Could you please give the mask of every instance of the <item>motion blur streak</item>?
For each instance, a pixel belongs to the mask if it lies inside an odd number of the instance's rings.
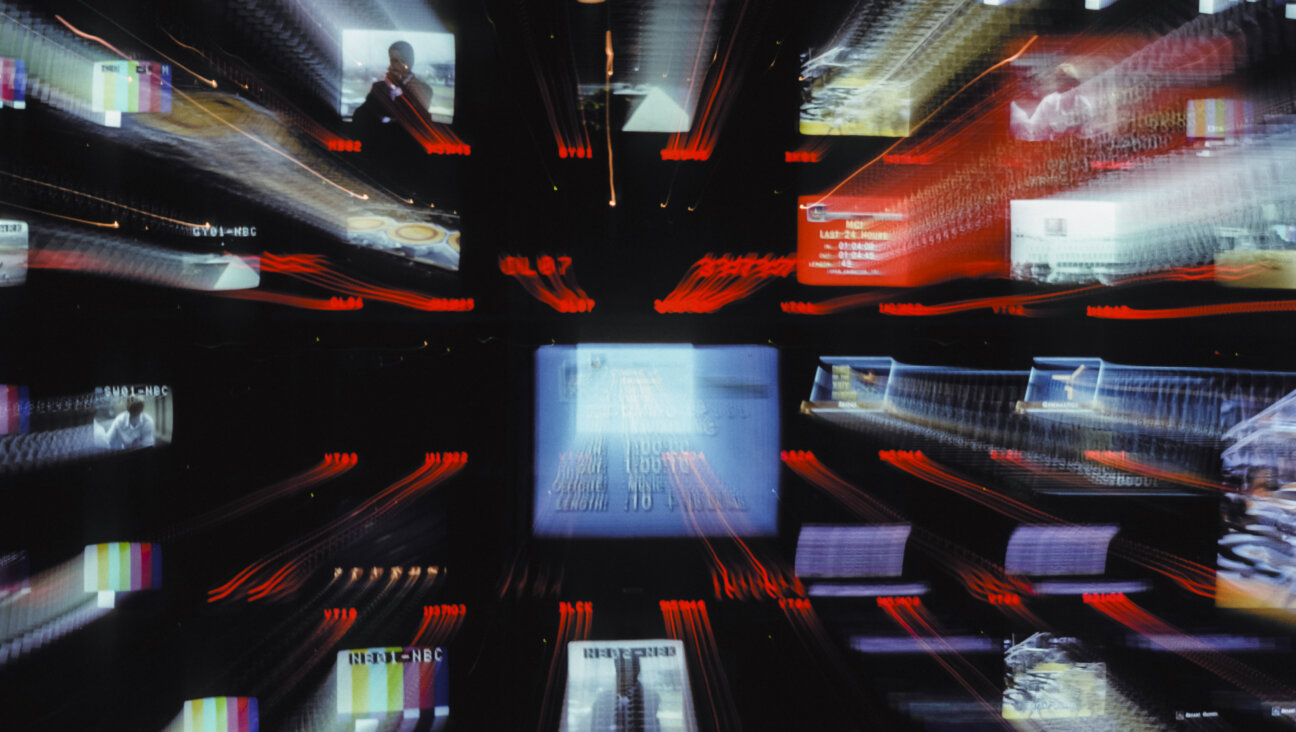
[[[1094,318],[1128,320],[1176,319],[1257,313],[1282,312],[1296,311],[1296,300],[1276,300],[1220,304],[1222,305],[1193,306],[1159,309],[1136,309],[1125,306],[1100,306],[1087,308],[1087,315]]]
[[[921,527],[913,526],[909,540],[922,551],[935,559],[937,566],[950,573],[963,584],[971,596],[994,605],[1003,613],[1040,623],[1035,627],[1043,627],[1042,622],[1021,604],[1021,595],[1034,595],[1029,581],[1007,575],[1004,568]],[[796,474],[815,485],[860,517],[871,523],[908,523],[905,517],[831,471],[810,451],[786,451],[780,454],[783,462]]]
[[[265,677],[276,681],[271,689],[265,696],[267,706],[273,706],[283,699],[311,672],[327,657],[336,651],[336,646],[357,622],[356,608],[336,608],[325,611],[323,619],[302,642],[296,645]]]
[[[745,599],[804,597],[805,591],[799,580],[783,566],[766,567],[767,563],[778,560],[761,561],[740,535],[743,531],[734,529],[727,517],[727,508],[721,497],[726,494],[720,480],[702,454],[689,452],[662,452],[661,458],[678,501],[694,534],[702,539],[713,564],[712,575],[718,600],[723,589],[724,597]],[[741,553],[732,572],[701,528],[695,508],[697,504],[713,509],[728,534]]]
[[[421,645],[443,646],[448,644],[457,633],[467,613],[466,605],[448,605],[442,604],[423,607],[423,620],[413,639],[408,645],[412,646]]]
[[[572,641],[588,641],[593,610],[591,602],[559,602],[560,621],[545,682],[545,688],[537,726],[537,732],[545,732],[557,728],[561,711],[561,703],[556,703],[563,687],[562,681],[566,676],[567,644]]]
[[[703,718],[710,717],[715,724],[711,729],[718,731],[739,729],[739,717],[724,669],[720,652],[715,640],[705,603],[701,601],[672,601],[660,601],[660,606],[666,626],[667,634],[670,638],[683,641],[702,675],[706,702],[698,717]]]
[[[815,611],[810,600],[799,598],[781,598],[779,606],[802,647],[810,654],[813,667],[825,689],[840,689],[846,699],[850,699],[856,706],[859,716],[870,721],[869,729],[880,730],[890,729],[886,719],[872,706],[870,696],[859,686],[839,650],[838,644],[834,641]]]
[[[200,224],[158,215],[144,210],[80,191],[3,171],[0,171],[1,175],[35,185],[55,190],[91,200],[134,213],[187,228],[196,229],[211,229],[210,221]]]
[[[560,13],[555,17],[540,17],[539,7],[520,5],[512,8],[522,28],[521,44],[528,58],[528,66],[535,78],[559,158],[568,159],[591,159],[593,155],[578,95],[579,84],[570,53],[542,52],[537,46],[537,39],[546,38],[556,45],[566,40]],[[608,63],[610,77],[611,58]],[[610,31],[608,41],[610,49]]]
[[[756,56],[752,42],[739,42],[740,36],[755,35],[754,29],[760,26],[771,4],[765,0],[742,0],[742,4],[727,41],[719,68],[713,73],[706,73],[706,86],[702,87],[706,100],[700,115],[693,119],[687,133],[673,132],[661,154],[663,160],[708,160],[714,150],[720,129],[727,116],[728,109],[740,86],[740,81]],[[698,58],[703,50],[704,42],[699,42],[690,79],[690,101],[698,78]],[[713,0],[708,7],[706,24],[710,23],[715,4]],[[707,37],[704,24],[701,37]],[[750,9],[753,17],[748,19]]]
[[[1231,492],[1229,488],[1215,481],[1211,481],[1195,475],[1161,468],[1131,459],[1125,451],[1095,450],[1085,450],[1085,457],[1106,466],[1127,472],[1150,477],[1164,481],[1206,490],[1225,492]]]
[[[322,483],[341,476],[355,467],[359,460],[355,453],[331,453],[325,455],[321,462],[308,470],[264,488],[254,493],[237,499],[184,523],[167,534],[167,539],[176,539],[197,531],[205,531],[276,502],[290,497]]]
[[[955,475],[928,458],[919,451],[882,451],[879,456],[883,461],[920,478],[956,493],[1022,523],[1047,524],[1069,524],[1065,520]],[[1215,573],[1213,569],[1200,564],[1142,544],[1124,537],[1118,537],[1111,543],[1111,551],[1122,558],[1163,575],[1188,591],[1204,597],[1215,598]]]
[[[997,705],[992,705],[988,699],[998,698],[998,688],[948,644],[934,626],[934,622],[917,597],[879,597],[876,602],[888,616],[905,630],[970,696],[1006,729],[1012,730],[1012,725],[1001,719]],[[951,663],[947,658],[953,658],[956,663]],[[920,633],[916,626],[926,632]],[[962,667],[962,674],[956,667]]]
[[[499,261],[500,270],[503,274],[514,277],[530,295],[559,312],[565,313],[588,312],[593,309],[595,303],[576,282],[574,276],[569,274],[572,257],[562,256],[554,257],[545,255],[537,258],[534,269],[528,257],[512,256],[502,256]]]
[[[367,200],[369,196],[363,193],[357,193],[335,182],[300,160],[222,118],[181,90],[172,88],[172,92],[182,97],[212,118],[266,149],[290,162],[336,189],[360,200]],[[102,39],[82,32],[60,17],[56,15],[57,19],[76,35],[101,44],[127,61],[133,60]]]
[[[1266,674],[1217,651],[1201,640],[1186,634],[1140,607],[1120,593],[1104,593],[1084,596],[1084,602],[1096,610],[1223,679],[1262,701],[1296,698],[1296,691]],[[1160,642],[1170,638],[1168,645]]]
[[[459,472],[467,462],[467,453],[429,453],[420,468],[380,491],[343,516],[315,530],[243,569],[226,584],[208,591],[208,603],[230,598],[237,590],[250,602],[269,597],[286,597],[302,585],[308,572],[330,549],[351,542],[400,503],[415,498]],[[267,568],[279,562],[284,562],[273,574],[266,575]]]
[[[255,287],[259,282],[259,274],[253,264],[242,258],[220,253],[202,254],[175,251],[146,245],[130,239],[68,229],[50,228],[40,231],[42,248],[32,248],[28,254],[27,268],[88,273],[148,283],[153,285],[203,291],[228,291]]]
[[[938,305],[929,305],[910,303],[884,303],[878,306],[881,314],[916,316],[944,315],[980,309],[989,309],[1010,314],[1026,314],[1024,307],[1065,300],[1113,287],[1140,285],[1177,281],[1208,281],[1214,279],[1244,280],[1263,271],[1264,265],[1254,264],[1233,268],[1216,267],[1212,265],[1197,267],[1176,267],[1163,271],[1122,278],[1109,285],[1092,285],[1048,293],[977,298]],[[1089,308],[1091,316],[1094,311],[1107,311],[1113,308]],[[1223,308],[1231,308],[1237,305],[1230,305]]]
[[[770,254],[759,257],[754,254],[743,256],[723,255],[719,257],[709,254],[693,264],[682,281],[664,298],[654,301],[654,309],[660,313],[712,313],[727,305],[750,296],[774,279],[785,277],[795,271],[796,255],[780,257]]]
[[[0,604],[0,669],[17,660],[111,612],[111,608],[98,607],[95,594],[84,592],[84,562],[81,556],[43,572],[30,580],[30,591],[5,598]]]
[[[60,219],[61,220],[103,228],[116,229],[120,229],[120,222],[116,221],[109,223],[77,218],[20,205],[6,200],[0,199],[0,204],[5,207],[14,208]]]
[[[1017,52],[991,66],[968,82],[938,106],[931,113],[915,124],[910,127],[909,135],[913,134],[935,116],[955,98],[982,78],[999,68],[1012,62],[1018,58],[1037,40],[1039,36],[1033,36],[1021,46]],[[849,182],[904,142],[905,138],[901,137],[881,153],[860,167],[854,172],[823,195],[815,204],[821,204]]]
[[[260,260],[262,273],[282,274],[321,287],[359,298],[388,303],[423,311],[447,311],[460,312],[472,310],[475,302],[471,299],[452,299],[432,297],[409,291],[373,285],[340,273],[333,269],[323,255],[275,255],[265,252]]]
[[[308,310],[323,311],[355,311],[363,308],[363,299],[356,297],[332,297],[325,299],[305,297],[257,289],[257,290],[230,291],[218,293],[218,296],[235,299],[270,303]]]

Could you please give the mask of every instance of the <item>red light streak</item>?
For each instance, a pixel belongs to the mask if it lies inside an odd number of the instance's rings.
[[[467,462],[467,453],[428,453],[422,466],[400,480],[383,489],[343,516],[311,532],[244,569],[226,584],[209,591],[208,603],[228,598],[245,583],[249,585],[244,591],[249,602],[273,595],[283,597],[294,591],[304,583],[306,570],[316,562],[326,546],[352,538],[396,508],[398,504],[417,497],[456,474]],[[279,562],[284,562],[278,570],[258,584],[252,585],[266,567]]]
[[[739,74],[749,65],[753,54],[747,49],[751,44],[739,44],[739,39],[747,37],[748,23],[744,23],[752,3],[744,0],[724,46],[724,53],[717,73],[713,76],[708,73],[702,89],[706,97],[701,113],[693,119],[687,132],[671,134],[666,148],[661,151],[662,160],[708,160],[714,150],[718,133],[734,97],[737,84],[729,73],[731,62]],[[691,98],[697,83],[702,46],[700,41],[693,64],[687,98]],[[700,38],[705,40],[714,8],[714,0],[710,1]],[[718,47],[712,65],[720,57]],[[757,3],[763,9],[769,6]]]
[[[1001,606],[1016,615],[1034,619],[1034,615],[1020,605],[1020,595],[1034,595],[1031,584],[1022,578],[1008,576],[1003,568],[918,526],[911,525],[910,542],[925,553],[936,558],[938,566],[952,573],[973,597]],[[870,523],[909,523],[905,517],[831,471],[809,451],[785,451],[780,454],[783,462],[796,474],[823,490],[854,513]],[[995,602],[995,598],[1003,599],[1008,596],[1018,597],[1018,602]]]
[[[574,640],[588,640],[593,610],[591,602],[559,602],[560,621],[549,666],[537,728],[537,732],[553,729],[558,726],[557,714],[554,705],[558,680],[565,676],[565,668],[567,644]]]
[[[1182,472],[1168,470],[1130,459],[1124,451],[1094,450],[1085,450],[1086,458],[1115,469],[1155,478],[1164,481],[1201,489],[1224,492],[1234,492],[1220,483]]]
[[[785,162],[794,163],[815,163],[819,162],[821,158],[821,153],[814,151],[802,151],[785,151],[784,156]]]
[[[1032,313],[1026,307],[1040,304],[1071,299],[1091,292],[1129,286],[1171,281],[1238,280],[1247,278],[1261,271],[1263,263],[1225,269],[1212,266],[1171,268],[1164,271],[1126,278],[1111,285],[1092,285],[1060,291],[1027,295],[1016,295],[975,298],[936,305],[909,303],[881,303],[878,310],[883,314],[905,316],[936,316],[981,309],[991,309],[998,313],[1027,316]],[[841,297],[819,303],[783,302],[783,310],[790,313],[822,315],[870,304],[889,296],[883,292],[876,291]],[[1105,317],[1093,311],[1110,311],[1114,308],[1090,307],[1089,314],[1094,317]]]
[[[1105,319],[1134,320],[1175,319],[1245,314],[1296,311],[1296,300],[1278,300],[1235,303],[1218,305],[1198,306],[1158,309],[1136,309],[1125,306],[1104,306],[1088,307],[1086,313],[1090,317]]]
[[[562,256],[556,258],[545,255],[537,258],[534,270],[528,257],[506,256],[500,258],[500,269],[503,274],[514,277],[530,295],[556,310],[563,313],[587,312],[593,309],[595,303],[575,281],[574,277],[567,274],[572,261],[570,257]]]
[[[355,453],[331,453],[325,455],[323,460],[313,467],[301,473],[270,485],[249,495],[242,497],[185,522],[180,527],[169,534],[169,538],[174,538],[196,530],[210,528],[247,514],[274,502],[290,497],[327,481],[340,477],[355,467],[359,460]]]
[[[695,534],[702,539],[713,563],[712,575],[718,596],[723,586],[724,595],[730,598],[804,596],[804,588],[794,574],[782,567],[767,568],[729,522],[722,501],[715,495],[723,487],[721,481],[708,464],[703,454],[690,452],[662,452],[661,457],[672,486],[678,496],[683,515],[691,524]],[[705,496],[705,504],[715,509],[715,514],[734,543],[740,550],[740,558],[735,569],[732,573],[702,529],[690,497],[695,492],[689,489],[696,489],[696,493]],[[737,579],[730,579],[736,573]]]
[[[261,255],[261,269],[263,273],[282,274],[321,287],[366,300],[385,302],[422,311],[446,311],[461,312],[473,310],[474,304],[472,299],[452,299],[432,297],[415,292],[373,285],[337,272],[328,263],[327,259],[321,255],[274,255],[267,252]]]
[[[878,454],[882,460],[908,473],[953,492],[1022,523],[1066,525],[1070,522],[989,489],[954,474],[917,451],[883,451]],[[1117,536],[1110,545],[1111,552],[1125,559],[1164,576],[1188,591],[1201,596],[1213,598],[1215,594],[1215,573],[1213,569],[1200,564],[1142,544],[1127,538]]]
[[[696,666],[702,673],[703,689],[706,693],[704,709],[709,712],[716,730],[736,729],[739,717],[732,696],[707,611],[705,603],[701,601],[670,600],[659,602],[669,638],[683,641],[686,649],[696,662]]]
[[[423,644],[435,646],[447,645],[457,633],[467,613],[466,605],[443,605],[424,606],[422,617],[422,623],[409,645],[413,646]]]
[[[364,308],[362,298],[346,297],[332,297],[325,299],[304,297],[262,290],[231,290],[211,293],[217,296],[234,299],[272,303],[308,310],[323,311],[352,311]]]
[[[1003,720],[996,705],[992,705],[986,698],[998,698],[998,687],[992,683],[974,666],[968,662],[945,641],[916,597],[878,598],[878,605],[888,616],[909,634],[937,664],[966,691],[969,695],[1006,729],[1013,729],[1011,725]],[[946,658],[953,658],[962,669],[962,673]],[[914,626],[922,626],[923,634]],[[972,682],[977,682],[978,689]]]
[[[660,313],[709,313],[749,296],[774,279],[785,277],[795,270],[795,255],[777,257],[771,253],[759,258],[753,254],[732,257],[727,254],[717,258],[709,254],[693,264],[683,280],[665,298],[654,301],[654,309]]]
[[[1132,602],[1120,592],[1085,595],[1083,599],[1086,604],[1110,618],[1221,678],[1260,700],[1289,699],[1296,696],[1296,691],[1264,673],[1213,649],[1203,642],[1183,632]],[[1162,641],[1167,638],[1173,638],[1174,642],[1168,645]]]

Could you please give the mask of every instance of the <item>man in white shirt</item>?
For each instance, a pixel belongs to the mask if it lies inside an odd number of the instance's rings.
[[[142,397],[135,395],[127,397],[127,409],[115,418],[107,432],[107,442],[110,449],[129,449],[154,446],[154,420],[148,415],[143,413],[144,401]]]

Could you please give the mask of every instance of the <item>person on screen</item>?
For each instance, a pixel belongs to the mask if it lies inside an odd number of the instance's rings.
[[[142,397],[132,394],[127,400],[127,409],[116,417],[107,431],[107,441],[110,449],[129,449],[154,446],[155,438],[154,420],[148,415],[143,413],[144,401]]]
[[[1041,141],[1056,140],[1067,134],[1079,132],[1095,115],[1095,105],[1085,96],[1078,93],[1083,74],[1074,64],[1064,63],[1042,80],[1039,91],[1042,96],[1032,112],[1027,112],[1030,103],[1022,99],[1010,103],[1010,130],[1014,137],[1027,141]]]
[[[406,101],[419,113],[426,113],[433,99],[433,92],[430,86],[417,77],[412,71],[415,60],[413,47],[406,41],[397,41],[389,47],[389,64],[384,78],[374,83],[364,103],[356,111],[352,118],[363,123],[372,115],[382,123],[389,123],[399,116],[394,113],[407,106]]]
[[[656,692],[646,690],[639,680],[640,662],[638,656],[614,658],[617,680],[616,690],[604,690],[598,694],[591,709],[591,719],[590,732],[660,732],[657,716],[659,696]]]
[[[399,41],[389,47],[389,65],[384,78],[374,83],[364,102],[353,114],[352,122],[355,138],[361,142],[365,155],[382,172],[378,174],[386,185],[408,191],[414,189],[420,177],[418,170],[411,166],[412,160],[424,154],[423,145],[429,135],[431,117],[428,109],[433,96],[432,88],[413,73],[414,51],[409,42]]]

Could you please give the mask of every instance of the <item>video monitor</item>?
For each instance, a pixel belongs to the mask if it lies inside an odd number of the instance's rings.
[[[574,641],[567,645],[567,684],[559,732],[584,732],[588,730],[641,730],[657,732],[694,732],[697,728],[682,640],[625,640],[621,641]]]
[[[95,391],[96,410],[93,419],[93,434],[95,446],[101,449],[112,451],[139,449],[171,442],[173,425],[172,393],[168,386],[160,385],[140,386],[139,385],[98,387]]]
[[[432,719],[443,722],[449,715],[449,681],[446,650],[439,647],[381,647],[338,651],[335,669],[337,712],[340,722],[356,721],[355,729],[366,728],[365,722],[396,716],[408,720]]]
[[[839,196],[827,197],[804,196],[799,199],[797,264],[797,280],[803,285],[881,286],[910,284],[910,248],[907,243],[909,213],[906,202],[899,198]]]
[[[171,726],[168,732],[256,732],[260,729],[259,722],[259,706],[257,698],[241,697],[205,697],[207,698],[185,700],[179,723]]]
[[[1005,683],[1002,712],[1004,720],[1053,720],[1057,719],[1098,717],[1106,715],[1107,676],[1105,663],[1096,661],[1091,650],[1075,638],[1039,632],[1019,641],[1005,641]]]
[[[1291,449],[1285,448],[1278,452],[1258,450],[1240,471],[1244,473],[1242,491],[1228,496],[1223,503],[1222,514],[1225,532],[1218,541],[1216,604],[1220,607],[1244,609],[1290,617],[1296,610],[1296,560],[1292,548],[1296,543],[1296,490],[1287,481],[1291,473]],[[1279,454],[1278,461],[1262,459]]]
[[[14,109],[24,109],[26,105],[26,92],[27,80],[26,65],[24,59],[0,58],[0,109],[7,106]]]
[[[346,221],[347,241],[352,244],[379,251],[401,258],[454,271],[458,271],[460,258],[460,233],[458,216],[432,214],[418,218],[411,217],[399,220],[390,217],[370,215],[350,217]]]
[[[111,127],[120,127],[122,113],[150,113],[171,114],[172,73],[170,65],[144,61],[115,60],[98,62],[93,65],[91,91],[91,111],[102,114],[102,123]]]
[[[0,604],[11,598],[15,598],[31,591],[30,576],[30,562],[28,552],[23,550],[0,554]]]
[[[343,29],[341,42],[342,68],[340,111],[343,118],[350,119],[371,94],[379,93],[407,95],[432,116],[432,121],[447,124],[453,121],[455,88],[455,36],[449,33],[389,30]]]
[[[625,538],[776,534],[779,451],[777,352],[771,347],[610,344],[542,346],[535,355],[535,507],[533,529],[538,536]]]
[[[0,287],[20,285],[26,281],[29,238],[28,226],[26,222],[10,220],[0,220]]]
[[[32,408],[28,387],[22,386],[0,384],[0,436],[23,434],[29,433]]]

